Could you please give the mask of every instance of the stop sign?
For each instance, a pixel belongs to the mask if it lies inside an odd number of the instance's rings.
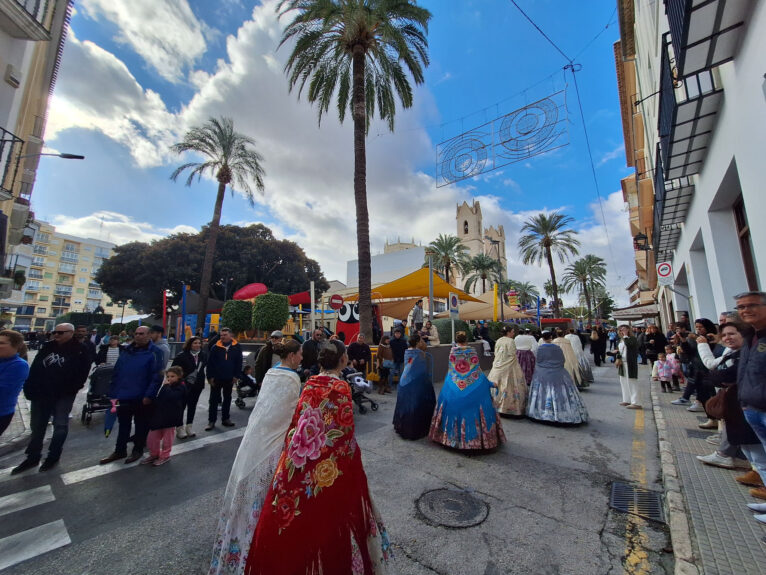
[[[342,296],[338,294],[333,294],[329,301],[329,305],[331,309],[336,310],[340,309],[344,305],[344,300]]]

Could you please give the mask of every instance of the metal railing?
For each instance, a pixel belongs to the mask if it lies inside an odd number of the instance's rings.
[[[676,60],[677,67],[679,71],[683,70],[685,55],[685,43],[688,32],[690,7],[690,0],[664,0],[669,26],[671,36],[671,40]]]
[[[14,134],[0,127],[0,189],[9,193],[12,193],[14,183],[18,166],[16,159],[20,154],[24,141]]]
[[[662,165],[667,165],[668,158],[670,147],[670,142],[674,125],[677,106],[675,94],[675,84],[668,49],[667,34],[663,41],[663,45],[661,57],[660,82],[658,121],[658,131],[660,139],[660,148],[661,152],[660,156]]]
[[[49,0],[12,0],[42,26],[45,27],[45,22],[44,22]]]

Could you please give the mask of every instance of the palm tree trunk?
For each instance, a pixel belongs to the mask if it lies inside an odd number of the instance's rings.
[[[358,258],[359,306],[360,332],[364,334],[367,341],[372,342],[372,324],[373,320],[371,298],[371,256],[369,232],[369,219],[366,192],[366,101],[364,77],[365,73],[365,55],[362,47],[357,45],[354,49],[352,65],[353,83],[353,91],[352,95],[353,105],[354,139],[354,194],[356,211]]]
[[[450,281],[450,266],[449,262],[446,262],[445,265],[445,280],[449,285]]]
[[[592,319],[592,309],[590,295],[587,284],[587,281],[583,281],[582,284],[585,298],[587,306],[587,310],[588,314],[587,316],[589,323]]]
[[[204,327],[207,313],[207,306],[209,293],[212,277],[213,266],[217,237],[219,231],[222,205],[224,198],[226,186],[223,182],[219,182],[213,217],[210,223],[199,290],[199,306],[197,312],[197,328]]]
[[[546,252],[546,256],[548,263],[550,272],[553,301],[554,305],[553,304],[554,317],[559,317],[560,313],[558,297],[558,287],[557,285],[552,255],[550,247],[546,246],[545,248]]]

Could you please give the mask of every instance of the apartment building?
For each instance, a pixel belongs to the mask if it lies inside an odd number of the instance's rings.
[[[4,262],[14,246],[31,241],[35,231],[30,225],[35,216],[31,211],[31,198],[38,165],[43,149],[43,141],[49,98],[54,89],[72,7],[72,0],[0,0],[0,261]],[[0,297],[10,297],[16,270],[6,265],[0,272]]]
[[[734,294],[766,287],[766,227],[749,225],[766,211],[766,197],[762,189],[763,162],[766,139],[766,0],[617,0],[621,40],[614,46],[628,166],[635,167],[635,173],[622,181],[624,197],[628,201],[636,255],[637,282],[629,286],[637,303],[655,302],[665,326],[686,311],[692,317],[716,318],[721,311],[732,309]],[[672,264],[672,285],[657,286],[655,264],[664,262]]]
[[[53,226],[45,222],[34,222],[35,234],[33,244],[17,247],[12,256],[16,270],[24,272],[26,281],[21,285],[16,285],[11,296],[0,303],[4,312],[18,331],[46,331],[52,329],[56,317],[70,311],[77,312],[92,311],[99,306],[114,316],[119,316],[123,308],[106,297],[94,278],[103,261],[111,256],[115,244],[91,238],[84,238],[58,233]],[[128,309],[128,313],[134,313],[133,309]]]

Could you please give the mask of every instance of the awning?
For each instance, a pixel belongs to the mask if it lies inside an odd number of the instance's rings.
[[[429,294],[429,272],[427,268],[423,268],[388,283],[372,288],[372,300],[400,298],[427,298]],[[450,292],[457,294],[460,300],[470,302],[477,302],[481,301],[445,281],[433,271],[433,294],[435,298],[447,299]],[[358,294],[353,294],[344,298],[348,301],[354,301],[358,300]]]
[[[304,305],[311,305],[310,291],[305,291],[288,296],[288,303],[293,306]]]
[[[639,304],[632,306],[613,310],[612,315],[614,319],[626,321],[637,320],[659,316],[659,310],[657,304],[653,303],[649,304]]]
[[[493,292],[488,292],[478,297],[480,301],[474,302],[462,303],[459,308],[459,319],[466,321],[487,320],[491,320],[494,316]],[[498,300],[498,320],[501,321],[512,319],[532,319],[537,317],[532,316],[516,310],[508,305],[503,304],[503,312],[502,317],[500,303]],[[449,318],[451,314],[447,311],[439,313],[434,317],[438,318]]]
[[[421,298],[410,298],[404,300],[384,301],[376,303],[379,307],[381,315],[401,320],[406,320],[415,303]]]

